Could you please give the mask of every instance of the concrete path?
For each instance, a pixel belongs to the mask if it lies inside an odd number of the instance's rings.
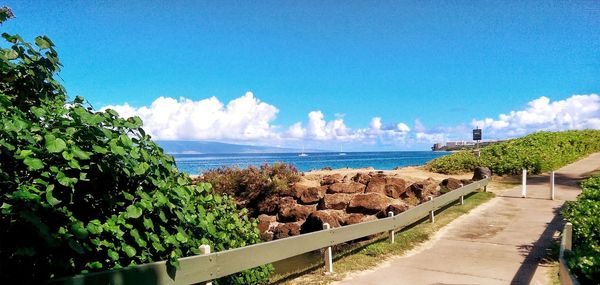
[[[521,198],[521,186],[498,192],[496,198],[454,221],[442,230],[428,243],[405,256],[391,259],[373,270],[353,274],[342,281],[333,284],[354,284],[484,284],[549,284],[548,266],[544,266],[544,260],[555,233],[561,230],[564,223],[559,213],[565,200],[573,200],[580,192],[577,182],[586,177],[594,170],[600,168],[600,152],[562,168],[556,172],[556,193],[554,201],[549,200],[549,175],[542,175],[528,179],[528,198]]]

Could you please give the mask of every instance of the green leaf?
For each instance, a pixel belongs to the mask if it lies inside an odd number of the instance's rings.
[[[93,269],[101,269],[103,267],[102,263],[98,262],[100,261],[95,261],[93,262],[88,264],[87,267]]]
[[[128,257],[132,257],[136,255],[136,251],[133,247],[123,243],[121,247],[123,251],[127,254]]]
[[[68,243],[69,247],[75,251],[76,253],[80,254],[84,254],[84,250],[82,246],[76,241],[72,239],[69,239]]]
[[[154,225],[151,219],[144,218],[143,220],[143,224],[145,228],[150,230],[154,230]]]
[[[97,219],[93,219],[95,220],[90,221],[86,227],[89,232],[96,235],[102,233],[103,230],[101,222]]]
[[[76,147],[72,149],[72,151],[74,156],[81,160],[89,160],[90,158],[89,153],[82,150]]]
[[[94,145],[93,144],[92,148],[94,151],[100,154],[106,154],[108,151],[109,150],[105,148],[100,146]]]
[[[26,166],[27,164],[28,170],[32,171],[41,169],[44,167],[44,163],[40,159],[27,157],[23,161]]]
[[[35,38],[35,41],[36,45],[42,49],[46,49],[51,47],[52,45],[51,41],[46,37],[44,36],[39,36]]]
[[[54,135],[49,134],[44,136],[46,149],[51,153],[57,153],[62,151],[66,148],[66,144],[64,140],[55,137]]]
[[[119,254],[113,250],[111,249],[109,249],[107,253],[110,258],[114,261],[118,260],[119,258]]]
[[[54,206],[62,202],[53,196],[53,193],[54,185],[48,185],[46,189],[46,199],[48,203],[52,206]]]
[[[142,214],[142,210],[134,205],[131,205],[126,208],[126,213],[128,218],[139,218]]]
[[[78,239],[84,239],[88,237],[88,232],[86,228],[84,226],[83,222],[77,222],[72,224],[71,225],[71,229],[75,235]]]
[[[137,175],[141,175],[145,173],[149,167],[148,163],[144,162],[141,163],[135,166],[134,167],[133,169],[135,174]]]

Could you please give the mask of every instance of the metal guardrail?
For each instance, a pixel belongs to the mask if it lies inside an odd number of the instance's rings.
[[[449,192],[392,217],[304,234],[283,239],[202,255],[191,256],[179,259],[180,267],[177,271],[170,270],[165,261],[138,265],[125,268],[69,277],[50,281],[51,284],[78,285],[93,285],[148,284],[192,284],[212,280],[238,272],[274,262],[323,248],[364,237],[405,227],[429,216],[430,212],[437,210],[481,188],[486,187],[490,179],[486,178]]]

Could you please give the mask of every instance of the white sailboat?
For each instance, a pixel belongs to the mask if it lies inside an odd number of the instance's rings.
[[[297,156],[301,157],[305,157],[309,155],[305,153],[305,149],[303,144],[302,148],[302,152]]]
[[[338,155],[342,156],[347,155],[345,154],[347,153],[343,152],[342,145],[340,145],[340,151]]]

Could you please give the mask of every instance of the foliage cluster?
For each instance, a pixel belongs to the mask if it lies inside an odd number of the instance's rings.
[[[597,282],[600,278],[600,176],[595,176],[584,181],[581,186],[583,191],[578,197],[576,201],[568,202],[562,214],[573,224],[573,250],[567,257],[567,263],[573,272],[583,284]]]
[[[272,193],[282,193],[287,192],[292,184],[300,180],[300,175],[297,169],[291,164],[277,163],[272,164],[274,165],[264,164],[259,167],[252,166],[242,169],[238,167],[221,167],[207,171],[195,180],[200,183],[210,183],[216,193],[235,197],[241,207],[252,210],[256,204]]]
[[[83,98],[78,97],[69,102],[64,87],[54,79],[61,66],[52,41],[44,36],[35,38],[35,45],[24,41],[19,35],[2,34],[8,45],[0,49],[0,279],[7,284],[37,283],[46,279],[109,269],[162,260],[168,260],[173,269],[178,267],[177,258],[197,254],[199,245],[208,244],[215,252],[260,242],[259,233],[244,211],[240,212],[230,197],[213,194],[210,185],[203,183],[194,185],[188,175],[178,172],[172,157],[165,154],[144,131],[140,118],[121,119],[113,109],[98,113],[85,106]],[[267,277],[272,267],[265,266],[224,278],[218,282],[245,284],[263,282]]]
[[[600,151],[600,130],[574,130],[561,132],[538,132],[521,138],[509,140],[481,148],[481,156],[479,160],[470,152],[464,151],[455,153],[432,160],[426,166],[430,171],[448,174],[452,174],[471,171],[478,166],[484,166],[490,168],[495,175],[519,174],[523,168],[527,168],[529,173],[537,174],[559,168],[575,161],[591,153]]]

